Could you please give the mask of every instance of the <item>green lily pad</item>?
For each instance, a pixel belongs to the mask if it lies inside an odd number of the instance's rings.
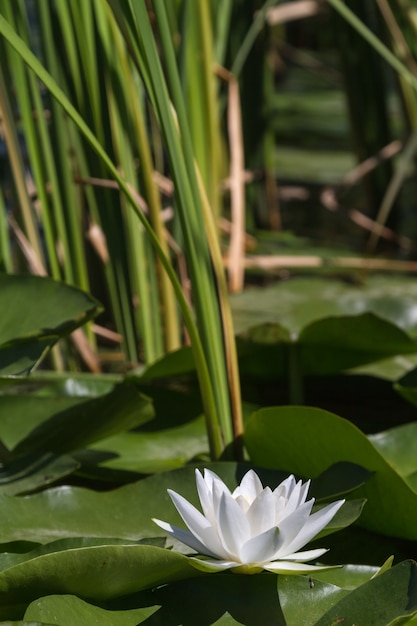
[[[332,498],[339,497],[344,495],[365,484],[367,480],[371,477],[372,473],[360,466],[347,462],[341,462],[332,466],[322,473],[314,482],[309,492],[317,499],[329,498],[329,494],[332,494]]]
[[[1,466],[0,467],[0,494],[15,495],[26,494],[43,488],[60,479],[71,474],[79,467],[79,463],[72,457],[64,455],[59,456],[50,453],[46,453],[42,455],[30,455],[21,457]]]
[[[417,611],[409,615],[400,617],[393,620],[389,622],[390,623],[386,626],[416,626],[417,624]]]
[[[137,609],[118,611],[106,610],[88,603],[76,596],[67,594],[69,595],[51,595],[37,599],[29,605],[25,614],[26,619],[39,620],[43,623],[50,619],[60,626],[90,626],[93,624],[97,624],[101,626],[136,626],[159,610],[157,606],[145,607]]]
[[[393,619],[415,613],[417,606],[417,568],[415,562],[407,561],[399,564],[354,590],[336,603],[316,622],[315,626],[329,626],[329,624],[337,624],[342,615],[346,624],[365,624],[369,626],[385,626]]]
[[[349,593],[349,592],[334,585],[307,577],[281,576],[278,579],[278,589],[280,602],[287,626],[313,626],[320,617],[339,600]]]
[[[23,616],[22,610],[31,602],[44,595],[65,593],[77,595],[84,599],[96,601],[111,600],[178,579],[197,575],[197,571],[189,563],[187,557],[173,551],[145,545],[112,545],[70,549],[45,555],[31,559],[0,572],[0,618],[18,619]]]
[[[405,424],[374,434],[368,436],[368,438],[376,448],[382,455],[405,480],[417,471],[417,459],[415,443],[417,436],[417,423],[413,422],[409,424]]]
[[[286,376],[291,364],[295,363],[301,375],[320,375],[334,373],[402,354],[413,354],[417,352],[417,342],[399,327],[373,313],[363,313],[362,315],[326,317],[305,326],[299,334],[285,334],[280,326],[271,325],[255,327],[245,332],[238,340],[238,351],[242,374],[248,374],[267,379]]]
[[[277,589],[276,576],[243,576],[216,574],[209,576],[201,576],[170,584],[156,590],[151,594],[145,593],[135,597],[136,608],[130,611],[100,611],[75,599],[45,598],[33,603],[28,609],[25,616],[37,619],[50,619],[54,607],[61,626],[90,626],[93,621],[77,621],[78,617],[74,610],[75,606],[80,608],[80,618],[98,616],[104,620],[97,622],[104,625],[136,626],[142,623],[169,626],[184,624],[192,624],[230,626],[241,624],[252,626],[259,624],[259,620],[271,626],[285,626],[279,603]],[[72,624],[65,616],[65,607],[74,618]],[[136,622],[130,621],[131,616],[139,618]],[[108,620],[114,616],[114,623]]]
[[[277,407],[258,411],[251,417],[246,426],[245,444],[254,463],[261,463],[266,467],[283,469],[304,476],[315,477],[322,473],[331,465],[348,460],[361,466],[374,474],[362,487],[354,492],[353,496],[366,498],[367,502],[359,522],[371,530],[397,537],[416,540],[417,536],[417,494],[383,456],[366,436],[350,422],[335,415],[319,409],[304,407]]]
[[[49,623],[36,621],[37,622],[31,621],[24,621],[20,620],[16,621],[11,621],[7,620],[9,621],[2,621],[0,622],[0,626],[57,626],[57,623],[53,624]]]
[[[16,552],[8,551],[0,553],[0,571],[6,570],[26,561],[32,560],[42,556],[64,551],[85,548],[101,546],[124,545],[148,545],[165,549],[166,539],[157,537],[153,538],[148,538],[136,541],[130,541],[126,539],[118,538],[90,537],[72,537],[70,538],[60,539],[44,545],[40,544],[31,544],[36,546],[26,551],[20,552]]]
[[[153,410],[149,399],[141,393],[134,384],[125,382],[111,387],[108,393],[90,398],[63,396],[54,397],[26,394],[0,395],[0,437],[15,455],[51,452],[64,452],[76,449],[98,440],[143,423],[152,418]]]
[[[400,379],[394,386],[394,387],[398,393],[414,406],[417,406],[417,369],[413,369]]]
[[[360,615],[365,621],[372,606],[378,603],[378,590],[367,586],[375,569],[364,566],[348,566],[348,571],[340,577],[344,585],[336,585],[321,579],[304,576],[279,576],[264,574],[245,576],[228,573],[197,577],[172,583],[150,593],[146,591],[135,595],[129,603],[132,608],[123,610],[114,610],[115,603],[122,609],[122,601],[107,603],[107,609],[97,607],[71,595],[51,595],[32,602],[25,614],[25,618],[44,620],[53,619],[61,626],[89,626],[93,623],[126,626],[135,626],[143,623],[168,626],[183,624],[199,624],[206,626],[234,626],[238,624],[254,626],[264,623],[270,626],[316,626],[322,617],[344,601],[349,611],[357,600],[353,590],[365,589],[365,593],[359,594],[369,603],[368,607],[361,604]],[[400,595],[383,604],[382,619],[402,613],[407,588],[405,583],[409,581],[399,568],[392,578]],[[358,620],[354,623],[386,624],[386,622],[371,622]],[[327,571],[328,576],[343,570]],[[178,600],[186,597],[184,603]],[[382,586],[386,588],[387,580]]]
[[[125,432],[102,440],[94,444],[90,449],[111,453],[109,460],[103,461],[100,466],[109,468],[148,474],[165,471],[184,466],[188,461],[201,454],[208,454],[208,444],[204,418],[200,417],[180,426],[152,432]]]
[[[411,354],[417,352],[417,344],[407,333],[397,326],[373,313],[365,313],[355,316],[342,316],[318,320],[305,327],[300,334],[298,340],[300,347],[300,359],[304,373],[321,374],[344,370],[399,354]]]
[[[102,308],[98,301],[76,288],[52,280],[48,278],[29,275],[23,276],[0,274],[0,303],[2,314],[0,325],[0,374],[5,375],[28,373],[40,359],[45,351],[59,339],[95,317]]]
[[[315,573],[314,580],[319,580],[349,591],[354,589],[366,583],[377,573],[379,568],[374,566],[358,564],[357,565],[347,564],[342,567]]]
[[[165,355],[141,372],[140,378],[147,380],[151,380],[157,378],[161,378],[179,376],[195,371],[195,366],[192,351],[190,347],[185,347]]]
[[[414,336],[417,334],[417,285],[414,278],[396,274],[392,276],[383,275],[369,276],[363,285],[350,284],[339,280],[319,277],[297,278],[277,283],[269,287],[247,289],[241,293],[230,296],[236,331],[239,333],[254,326],[266,323],[279,324],[288,329],[291,334],[298,335],[306,326],[323,318],[333,316],[353,316],[371,312],[399,327]]]

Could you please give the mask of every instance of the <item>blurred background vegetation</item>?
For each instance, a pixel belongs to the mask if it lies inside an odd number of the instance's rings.
[[[266,1],[252,0],[173,0],[164,3],[175,58],[160,54],[169,83],[172,62],[177,66],[194,155],[204,189],[203,197],[215,220],[230,292],[240,292],[248,285],[264,286],[296,274],[325,273],[359,285],[374,271],[416,272],[417,266],[416,174],[417,112],[416,92],[405,73],[397,73],[329,1],[319,0]],[[54,349],[51,364],[58,369],[82,368],[97,371],[124,371],[139,364],[148,364],[189,341],[171,286],[141,224],[105,168],[72,121],[7,43],[0,39],[0,268],[3,272],[48,275],[89,292],[106,306],[94,324]],[[129,50],[129,23],[122,2],[98,0],[2,0],[0,12],[43,63],[87,123],[128,184],[180,278],[184,295],[191,299],[186,247],[174,189],[172,165],[167,155],[154,100],[141,59]],[[417,76],[416,54],[417,0],[348,0],[344,3],[412,75]],[[160,48],[160,24],[149,2],[148,13]]]

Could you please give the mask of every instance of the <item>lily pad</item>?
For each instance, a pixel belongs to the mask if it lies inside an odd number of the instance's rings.
[[[344,601],[349,611],[353,611],[356,598],[355,590],[366,589],[360,596],[368,601],[368,607],[361,606],[361,615],[367,618],[369,611],[378,601],[378,590],[367,586],[374,572],[373,568],[348,566],[348,571],[342,579],[343,585],[333,584],[324,580],[302,576],[278,576],[267,574],[248,576],[228,574],[218,574],[193,578],[172,583],[150,593],[146,591],[135,595],[130,604],[132,608],[125,610],[114,610],[116,602],[106,603],[107,609],[100,608],[71,595],[53,595],[36,600],[26,609],[25,618],[44,620],[52,619],[61,626],[88,626],[96,622],[104,626],[135,626],[141,624],[172,626],[180,624],[198,624],[202,626],[235,626],[239,624],[249,626],[258,626],[260,622],[273,626],[314,626],[319,623],[322,617]],[[407,592],[406,585],[409,581],[400,568],[392,576],[399,592],[398,597],[384,602],[383,613],[384,618],[403,613],[404,607],[403,599]],[[386,624],[386,622],[366,622],[368,624]],[[330,576],[340,570],[333,570],[326,573]],[[179,602],[177,598],[187,598],[187,602]]]
[[[161,378],[179,376],[195,371],[195,366],[192,351],[190,347],[185,347],[172,352],[171,352],[162,357],[157,361],[149,366],[142,372],[140,377],[146,380],[151,380],[157,378]]]
[[[79,448],[97,440],[143,423],[152,418],[153,412],[150,400],[140,392],[134,384],[126,382],[111,386],[108,392],[96,397],[90,398],[63,396],[41,396],[28,393],[8,395],[0,395],[0,437],[15,455],[51,452],[65,452]]]
[[[271,626],[286,626],[280,608],[276,580],[277,576],[242,576],[217,574],[209,576],[201,576],[167,585],[162,588],[154,590],[152,594],[146,593],[135,597],[135,605],[141,607],[128,611],[101,611],[70,597],[66,602],[63,597],[45,598],[33,603],[28,609],[25,616],[37,619],[51,619],[53,607],[58,617],[60,626],[90,626],[93,621],[78,621],[78,616],[74,611],[74,607],[80,608],[80,616],[90,618],[98,615],[104,622],[99,621],[100,625],[135,626],[144,623],[157,626],[172,626],[182,624],[198,624],[202,626],[216,625],[221,626],[235,626],[239,624],[250,626],[259,626],[259,620]],[[71,623],[65,616],[65,606],[74,619]],[[130,621],[131,615],[139,618],[136,622]],[[181,602],[178,598],[187,598],[186,602]],[[114,616],[114,623],[108,620]]]
[[[367,436],[375,447],[382,455],[402,477],[406,479],[417,471],[417,457],[416,452],[417,430],[417,422],[402,425],[377,433]]]
[[[60,456],[49,453],[41,455],[27,455],[11,461],[10,463],[4,464],[0,467],[0,493],[10,495],[26,494],[41,489],[62,478],[71,474],[79,467],[79,463],[72,457],[65,455]]]
[[[136,626],[156,612],[158,608],[157,606],[145,607],[136,609],[117,611],[106,610],[88,603],[76,596],[68,594],[69,595],[51,595],[39,598],[30,604],[25,614],[25,619],[42,620],[42,624],[50,619],[60,626],[90,626],[97,623],[101,626]]]
[[[180,426],[152,432],[125,432],[102,440],[91,446],[92,450],[112,453],[110,459],[100,465],[109,468],[148,474],[169,470],[181,467],[199,454],[208,454],[208,444],[204,418],[200,417]]]
[[[417,606],[417,568],[415,562],[407,561],[399,564],[354,590],[334,605],[316,622],[315,626],[327,626],[336,622],[343,616],[345,623],[354,624],[364,623],[368,626],[385,626],[393,619],[415,613]]]
[[[330,374],[401,354],[413,354],[417,352],[417,342],[402,329],[388,321],[372,313],[364,313],[359,315],[326,317],[305,326],[299,334],[285,334],[280,326],[270,325],[252,328],[244,333],[238,340],[239,359],[242,373],[268,379],[286,376],[291,367],[297,367],[298,376]]]
[[[279,468],[305,476],[317,476],[326,470],[330,465],[348,460],[361,466],[373,473],[372,477],[361,487],[352,494],[356,497],[363,497],[368,500],[359,521],[367,528],[382,533],[407,539],[417,539],[417,494],[384,457],[381,453],[363,433],[348,421],[335,415],[319,409],[304,407],[277,407],[258,411],[249,420],[246,427],[245,442],[252,460],[271,468]]]
[[[0,303],[2,314],[0,325],[0,373],[4,375],[28,373],[40,359],[45,351],[59,339],[95,317],[102,309],[101,305],[89,295],[75,288],[48,278],[29,275],[23,276],[0,274]]]
[[[268,287],[247,289],[240,294],[230,296],[236,329],[238,333],[259,324],[268,323],[279,324],[288,329],[291,334],[298,335],[308,325],[323,318],[333,316],[353,316],[371,312],[399,327],[413,336],[417,335],[417,285],[414,277],[378,275],[367,277],[366,282],[360,285],[320,277],[298,278],[280,282]]]
[[[339,600],[350,592],[334,585],[307,577],[281,576],[278,580],[278,589],[280,602],[287,626],[313,626],[320,617]]]
[[[20,620],[16,621],[9,621],[9,620],[4,622],[0,622],[0,626],[57,626],[57,623],[53,624],[44,622],[24,621]]]
[[[136,541],[131,541],[119,538],[89,537],[72,537],[54,541],[45,545],[39,544],[31,544],[36,546],[29,550],[21,552],[17,552],[7,551],[0,554],[0,571],[7,570],[21,563],[35,559],[45,555],[71,550],[101,546],[124,545],[147,545],[161,548],[165,548],[166,540],[163,538],[148,538]]]
[[[179,553],[151,546],[141,545],[112,545],[110,546],[98,546],[67,550],[44,555],[24,562],[0,572],[0,618],[21,618],[26,607],[29,603],[46,594],[68,593],[76,595],[82,598],[97,601],[109,600],[136,593],[142,589],[151,588],[174,580],[197,575],[196,570],[189,563],[188,559]]]

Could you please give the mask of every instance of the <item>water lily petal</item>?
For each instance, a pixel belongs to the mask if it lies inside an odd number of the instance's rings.
[[[192,533],[186,530],[170,524],[158,519],[153,518],[153,521],[161,528],[170,535],[179,541],[183,543],[199,553],[206,554],[207,556],[216,557],[216,555],[210,552],[205,545],[200,542]]]
[[[154,520],[159,526],[171,534],[173,537],[191,547],[201,554],[221,559],[229,558],[220,541],[216,530],[209,525],[205,528],[200,528],[198,533],[191,530],[191,532],[173,525],[167,524],[158,520]]]
[[[268,571],[279,574],[287,574],[291,575],[304,574],[310,574],[319,571],[334,569],[341,566],[325,566],[327,565],[319,566],[311,565],[302,563],[298,563],[286,561],[275,561],[268,563],[263,563],[263,568]]]
[[[292,552],[296,552],[316,536],[331,520],[344,503],[346,500],[340,500],[329,505],[317,511],[310,516],[309,516],[301,530],[291,543],[287,544],[287,548]]]
[[[208,488],[213,495],[214,491],[214,486],[215,484],[218,492],[225,492],[231,494],[230,490],[225,483],[221,480],[219,476],[209,469],[204,469],[204,480]]]
[[[224,549],[218,536],[217,529],[212,527],[209,521],[190,503],[180,495],[173,491],[168,489],[168,492],[174,504],[188,528],[198,541],[206,547],[205,554],[208,550],[210,554],[216,555],[220,558],[229,558]]]
[[[297,508],[303,504],[306,500],[308,491],[310,484],[310,480],[303,484],[300,480],[295,486],[293,490],[289,495],[285,511],[286,516],[290,514]]]
[[[242,495],[238,495],[237,497],[233,496],[235,500],[235,501],[239,506],[245,515],[246,515],[247,512],[250,506],[250,504],[248,500]]]
[[[300,492],[299,504],[301,504],[305,502],[307,498],[309,487],[310,489],[310,485],[311,481],[309,480],[307,480],[302,486]]]
[[[282,496],[287,499],[289,495],[293,490],[296,483],[294,475],[290,475],[284,480],[275,488],[273,493],[278,497]]]
[[[292,548],[293,543],[301,533],[308,522],[310,512],[313,504],[313,500],[306,502],[296,509],[291,515],[287,516],[278,523],[281,532],[283,537],[283,544],[279,551],[275,556],[275,558],[284,558],[287,552],[295,552],[308,542],[305,542],[297,547],[297,549]]]
[[[189,561],[191,565],[197,569],[204,572],[216,572],[229,569],[238,565],[235,561],[217,560],[208,560],[199,559],[195,557],[191,557]]]
[[[212,477],[207,474],[207,469],[205,472],[206,479],[202,476],[198,469],[197,469],[195,473],[196,477],[196,481],[197,489],[202,509],[205,516],[213,527],[216,525],[216,517],[213,505],[212,481]]]
[[[221,543],[231,559],[240,560],[240,550],[244,543],[250,539],[250,526],[244,514],[239,506],[232,496],[223,492],[219,498],[217,529]]]
[[[276,523],[285,518],[295,510],[299,504],[303,503],[302,495],[306,493],[301,481],[296,482],[294,476],[292,475],[280,484],[274,491],[276,506],[275,504],[276,518]]]
[[[285,557],[286,560],[300,562],[308,561],[319,558],[328,551],[326,548],[319,548],[310,550],[293,553],[286,554]]]
[[[250,505],[255,499],[263,490],[263,486],[261,481],[258,476],[253,470],[249,470],[244,476],[241,481],[240,485],[234,490],[232,494],[235,499],[239,496],[243,496]]]
[[[200,511],[181,495],[172,490],[168,489],[167,491],[183,520],[193,534],[195,529],[198,534],[199,528],[205,528],[210,525],[209,522]]]
[[[240,553],[242,563],[247,564],[259,562],[269,561],[273,559],[274,555],[280,547],[281,541],[279,528],[275,527],[247,541],[242,547]]]
[[[204,469],[204,477],[202,482],[199,477],[199,484],[197,484],[197,489],[200,487],[202,498],[203,496],[204,505],[207,509],[207,514],[204,508],[202,509],[214,527],[217,525],[217,519],[220,493],[226,493],[231,496],[231,492],[225,483],[221,480],[219,476],[209,469]]]
[[[246,516],[251,528],[251,535],[254,536],[258,535],[272,528],[277,526],[275,511],[275,497],[269,486],[262,491],[252,503],[246,512]]]

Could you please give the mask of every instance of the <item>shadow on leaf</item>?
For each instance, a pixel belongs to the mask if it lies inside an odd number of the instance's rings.
[[[237,622],[246,626],[259,626],[259,624],[268,624],[268,626],[285,626],[285,620],[282,613],[277,592],[277,577],[266,573],[249,576],[229,573],[205,576],[180,582],[155,590],[152,595],[154,604],[160,605],[160,609],[140,624],[148,626],[208,626],[216,622],[228,613],[233,619],[224,621],[225,625],[229,623],[233,624]]]

